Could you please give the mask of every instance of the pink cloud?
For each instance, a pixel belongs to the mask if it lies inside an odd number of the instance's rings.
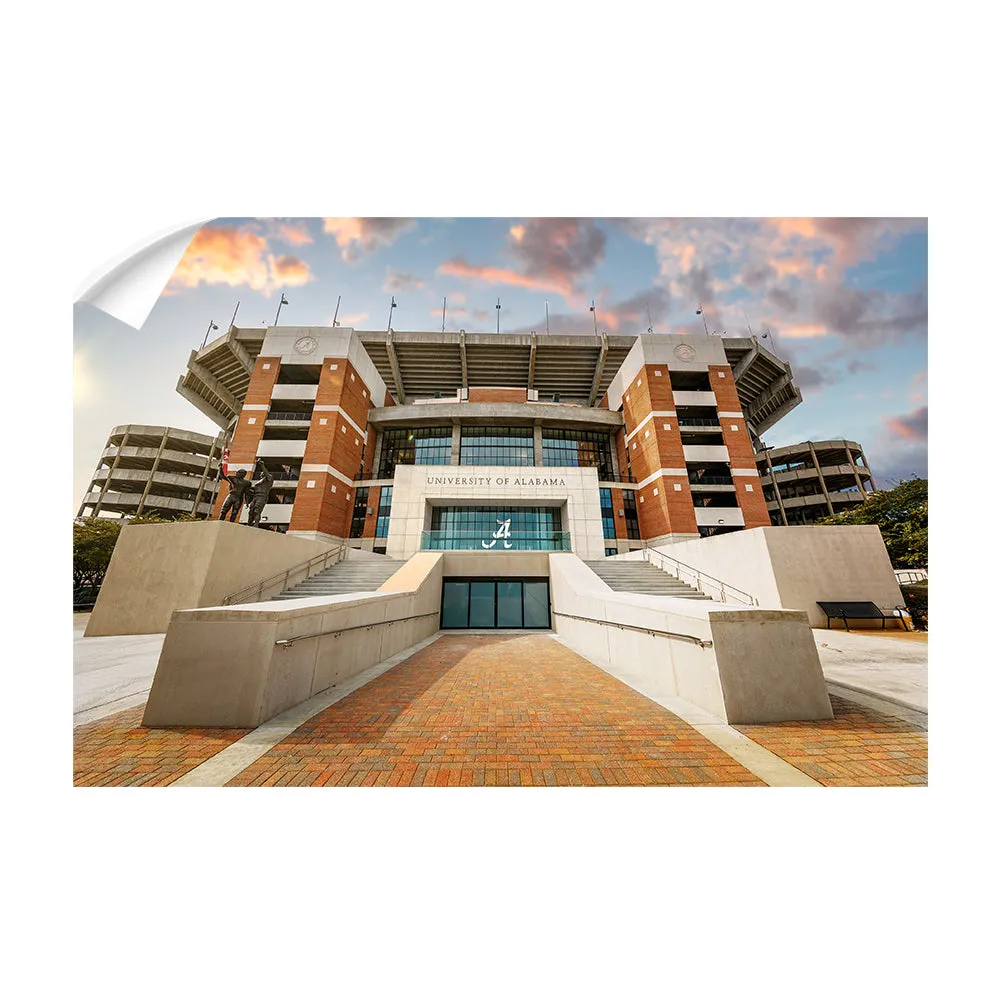
[[[179,288],[195,288],[202,284],[211,285],[224,284],[231,287],[246,286],[268,297],[280,287],[301,286],[313,279],[308,264],[297,257],[286,255],[275,256],[268,252],[268,242],[254,226],[207,226],[196,233],[168,283],[169,294]]]
[[[416,220],[411,218],[323,218],[323,232],[333,236],[342,253],[342,258],[349,263],[354,263],[364,255],[392,245],[398,237],[416,226]]]
[[[898,416],[884,418],[885,423],[892,433],[908,441],[926,441],[928,433],[928,407],[922,406],[909,413]]]
[[[314,241],[304,220],[298,220],[290,221],[278,220],[272,223],[272,234],[275,239],[293,246],[311,245]]]
[[[479,266],[470,264],[460,257],[445,262],[436,269],[438,274],[475,280],[491,284],[500,284],[526,288],[533,290],[554,292],[568,298],[573,294],[572,283],[562,278],[547,279],[530,277],[512,270],[490,266]]]

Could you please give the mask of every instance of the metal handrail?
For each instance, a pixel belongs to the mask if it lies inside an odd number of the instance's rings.
[[[250,585],[228,596],[221,601],[222,606],[247,603],[251,594],[260,599],[264,591],[278,582],[282,581],[281,593],[287,589],[291,575],[303,570],[307,571],[301,580],[305,580],[326,568],[330,563],[331,557],[343,555],[347,547],[346,542],[342,541],[338,545],[332,546],[329,550],[279,573]],[[333,558],[333,563],[341,560],[338,558]]]
[[[689,485],[733,485],[733,478],[725,476],[717,476],[705,475],[700,477],[689,475]]]
[[[266,420],[292,421],[311,422],[311,412],[288,411],[270,411],[267,415]]]
[[[685,570],[694,577],[695,581],[693,585],[700,592],[705,585],[718,590],[719,594],[718,600],[722,603],[728,603],[727,597],[748,606],[759,606],[759,601],[754,596],[684,563],[655,549],[643,544],[642,552],[645,561],[655,564],[655,560],[651,557],[654,553],[661,561],[668,561],[680,570]],[[685,582],[683,573],[679,571],[673,573],[681,582]],[[660,565],[656,568],[669,572],[665,566]]]
[[[306,634],[288,639],[276,640],[274,644],[278,646],[287,647],[300,640],[328,635],[336,636],[344,632],[362,629],[370,630],[380,625],[385,625],[439,615],[439,610],[419,615],[413,615],[402,618],[370,623],[366,625],[348,626],[341,628]]]
[[[721,429],[721,424],[718,419],[706,418],[678,418],[677,422],[679,426],[688,426],[711,427]]]
[[[702,648],[710,648],[714,645],[712,640],[705,640],[695,636],[664,630],[593,618],[573,615],[561,612],[553,611],[552,614],[557,617],[562,617],[616,627],[646,633],[650,635],[661,635],[691,642],[698,645]]]

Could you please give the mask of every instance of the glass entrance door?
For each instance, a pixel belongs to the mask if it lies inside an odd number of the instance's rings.
[[[494,579],[472,578],[468,579],[447,579],[443,582],[441,628],[533,628],[548,629],[550,625],[548,579]]]

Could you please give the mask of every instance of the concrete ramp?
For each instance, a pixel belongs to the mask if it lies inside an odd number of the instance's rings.
[[[806,612],[776,608],[737,608],[712,601],[615,592],[575,555],[554,552],[549,556],[553,627],[579,653],[597,661],[628,662],[677,696],[732,724],[753,724],[833,718],[833,713]]]

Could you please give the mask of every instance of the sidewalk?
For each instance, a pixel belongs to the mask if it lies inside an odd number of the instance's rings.
[[[77,727],[74,733],[74,783],[81,785],[334,785],[406,784],[411,785],[918,785],[927,783],[927,726],[894,713],[891,704],[866,705],[833,694],[834,720],[764,726],[730,726],[685,703],[635,689],[607,669],[583,658],[548,632],[526,635],[439,633],[429,641],[373,669],[353,685],[333,689],[254,730],[142,729],[139,706]],[[856,654],[869,642],[892,643],[859,635]],[[162,637],[117,637],[153,645]]]
[[[904,632],[900,630],[876,630],[854,631],[813,629],[814,636],[824,675],[828,683],[836,685],[840,694],[853,691],[872,695],[926,714],[928,710],[927,688],[928,646],[926,632]]]

